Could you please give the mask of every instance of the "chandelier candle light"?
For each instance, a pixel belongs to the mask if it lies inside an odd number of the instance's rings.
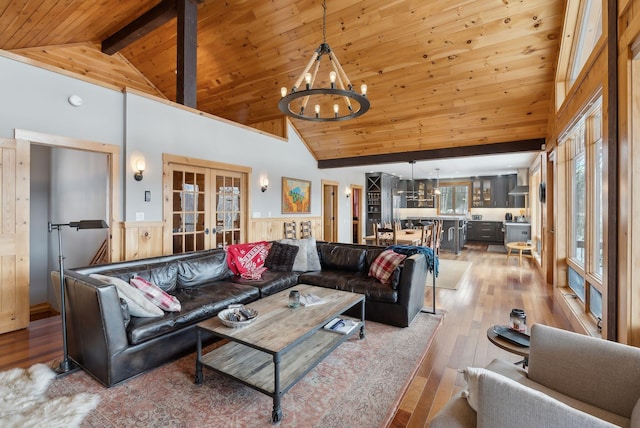
[[[281,88],[281,98],[278,104],[279,109],[285,114],[291,117],[310,121],[325,122],[348,120],[362,115],[370,108],[370,102],[366,96],[367,85],[361,84],[361,93],[355,92],[353,86],[334,53],[326,42],[326,0],[323,3],[323,41],[313,54],[304,70],[288,94],[286,86]],[[328,74],[329,80],[329,87],[314,87],[322,59],[325,54],[329,58],[330,70]],[[305,110],[308,104],[310,99],[314,108],[313,113],[305,115]],[[304,89],[299,90],[302,80],[306,81]]]

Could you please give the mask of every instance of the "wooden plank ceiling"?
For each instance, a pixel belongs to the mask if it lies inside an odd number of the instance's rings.
[[[565,1],[553,0],[327,0],[326,38],[355,87],[366,82],[372,109],[360,118],[338,123],[317,123],[293,119],[292,123],[319,162],[389,154],[411,158],[413,152],[514,142],[545,138]],[[323,41],[321,0],[222,1],[206,0],[198,4],[197,109],[247,125],[276,120],[283,117],[277,106],[282,85],[290,88],[304,68],[313,50]],[[158,4],[159,0],[117,1],[48,0],[16,1],[0,0],[0,48],[29,58],[120,87],[131,87],[172,100],[176,98],[176,18],[110,56],[100,52],[100,42]]]

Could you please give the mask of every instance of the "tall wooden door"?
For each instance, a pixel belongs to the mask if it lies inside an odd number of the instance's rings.
[[[29,142],[20,140],[0,139],[0,200],[2,208],[0,212],[0,333],[8,332],[27,327],[29,322],[30,315],[29,300],[29,206],[30,179],[29,162],[30,164]]]
[[[172,254],[204,250],[244,242],[246,238],[247,174],[243,172],[236,172],[198,166],[192,166],[170,162],[165,168],[169,181],[165,176],[165,225],[170,226],[169,241],[165,240],[165,254]]]
[[[323,189],[323,240],[330,242],[336,242],[337,240],[337,183],[323,181],[322,185]]]

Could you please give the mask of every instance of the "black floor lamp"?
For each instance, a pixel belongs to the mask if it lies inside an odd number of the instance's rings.
[[[63,359],[60,364],[55,370],[58,376],[66,375],[78,368],[77,365],[68,357],[67,338],[65,296],[64,260],[62,242],[61,227],[67,226],[71,228],[76,228],[76,230],[85,229],[101,229],[108,228],[107,223],[103,220],[80,220],[82,221],[59,224],[48,223],[48,231],[52,233],[53,229],[58,231],[59,265],[61,311],[63,339]]]

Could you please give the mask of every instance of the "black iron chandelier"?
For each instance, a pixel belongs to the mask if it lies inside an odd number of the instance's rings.
[[[326,42],[326,0],[323,3],[323,41],[313,54],[304,70],[288,94],[286,86],[281,88],[281,98],[278,104],[279,109],[285,114],[291,117],[305,120],[321,122],[342,121],[358,117],[365,113],[370,107],[370,103],[366,95],[367,88],[366,84],[361,84],[361,93],[357,93],[334,53]],[[316,81],[322,58],[326,55],[330,62],[329,87],[316,87]],[[310,100],[315,110],[309,114],[306,110]],[[305,88],[300,91],[300,86],[305,80]]]

